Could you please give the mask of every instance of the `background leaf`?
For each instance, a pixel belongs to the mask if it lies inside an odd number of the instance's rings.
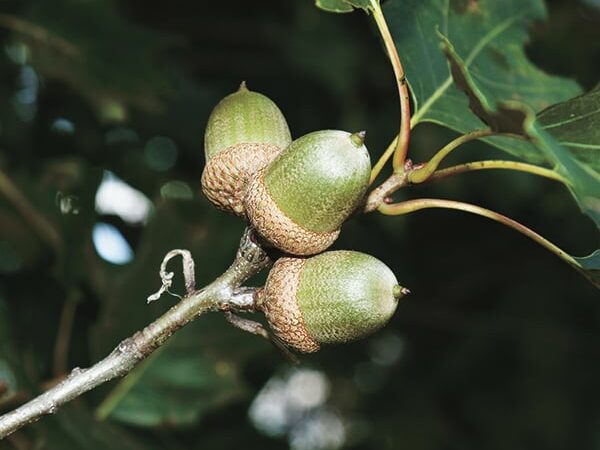
[[[205,317],[204,320],[186,327],[165,345],[158,350],[120,382],[99,407],[98,412],[103,415],[122,422],[148,427],[161,425],[180,426],[195,424],[204,413],[215,410],[243,397],[246,392],[236,366],[243,361],[238,358],[231,362],[231,355],[224,351],[229,346],[239,344],[240,336],[236,333],[231,333],[224,321]]]
[[[340,13],[345,13],[350,12],[354,10],[354,8],[359,8],[368,11],[372,9],[371,0],[315,0],[315,5],[320,8],[324,10],[329,12]]]
[[[272,350],[266,341],[233,328],[218,314],[208,314],[181,330],[153,355],[117,384],[105,397],[99,409],[99,414],[124,422],[146,427],[159,425],[186,426],[196,423],[203,414],[242,398],[246,391],[239,369],[251,357],[262,351]],[[115,274],[108,292],[101,295],[111,299],[94,333],[95,357],[101,359],[121,340],[152,321],[179,299],[165,295],[158,301],[146,306],[145,298],[161,285],[157,270],[164,255],[172,248],[189,248],[196,262],[197,286],[204,286],[224,271],[234,256],[243,225],[236,220],[210,208],[203,200],[194,206],[186,202],[166,202],[160,205],[147,228],[138,249],[138,257],[132,266]],[[170,263],[170,269],[180,274],[181,260],[177,258]],[[183,292],[182,280],[178,279],[172,291]],[[95,261],[100,271],[108,269],[101,261]]]
[[[26,8],[15,29],[17,38],[28,44],[34,66],[48,79],[59,79],[81,92],[95,105],[100,116],[106,119],[121,121],[129,105],[155,112],[161,109],[165,96],[174,91],[171,75],[160,63],[161,56],[173,41],[172,37],[155,30],[145,29],[125,19],[118,13],[115,1],[95,0],[83,2],[72,0],[61,0],[57,2],[31,2]],[[97,36],[108,33],[112,40],[99,40]]]
[[[326,11],[330,12],[339,13],[343,13],[352,12],[354,9],[350,4],[343,0],[315,0],[316,6]]]

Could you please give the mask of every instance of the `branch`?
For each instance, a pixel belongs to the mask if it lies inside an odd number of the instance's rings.
[[[81,292],[77,289],[71,289],[68,294],[62,309],[55,344],[53,358],[53,373],[55,377],[60,377],[67,373],[68,367],[68,353],[77,306],[81,299]]]
[[[395,172],[385,181],[379,186],[369,193],[365,200],[362,208],[362,212],[366,213],[375,211],[378,207],[384,203],[386,199],[390,197],[395,192],[408,184],[408,176],[411,172],[412,168],[412,164],[409,159],[405,164],[405,170],[401,172]]]
[[[88,391],[108,381],[125,375],[160,346],[176,331],[205,312],[220,310],[252,310],[253,306],[248,295],[243,290],[238,294],[240,286],[249,278],[268,266],[270,261],[263,249],[254,241],[251,230],[247,229],[242,239],[234,262],[224,274],[203,289],[188,294],[162,316],[139,332],[124,340],[105,358],[88,369],[75,368],[66,379],[51,389],[11,412],[0,417],[0,440],[22,427],[37,420],[42,416],[55,413],[59,407]]]
[[[18,212],[28,223],[36,234],[49,246],[56,252],[60,252],[62,245],[61,239],[55,228],[44,216],[39,213],[27,198],[23,195],[19,189],[5,173],[0,170],[0,192],[13,206]]]

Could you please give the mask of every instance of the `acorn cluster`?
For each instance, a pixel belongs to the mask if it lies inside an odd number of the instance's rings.
[[[400,286],[389,268],[374,257],[354,251],[326,251],[338,237],[342,225],[362,202],[368,188],[371,169],[369,154],[364,144],[365,132],[350,133],[337,130],[323,130],[310,133],[292,141],[290,131],[283,114],[274,102],[262,94],[250,91],[243,82],[238,91],[225,97],[212,111],[205,132],[205,148],[206,164],[201,180],[203,192],[216,207],[244,218],[266,244],[281,250],[285,255],[276,261],[269,274],[257,306],[264,312],[272,331],[285,343],[300,352],[313,352],[319,349],[321,343],[339,343],[358,339],[382,327],[392,317],[399,299],[408,291]]]

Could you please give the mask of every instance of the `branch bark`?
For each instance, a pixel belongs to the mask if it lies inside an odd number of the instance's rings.
[[[407,160],[403,171],[399,172],[395,172],[379,186],[371,191],[364,200],[361,211],[364,213],[368,213],[377,210],[379,206],[383,204],[394,192],[408,184],[408,176],[411,172],[412,168],[412,162]]]
[[[175,332],[202,314],[209,311],[246,311],[254,309],[250,297],[245,291],[238,288],[251,277],[270,265],[270,261],[266,253],[254,239],[251,230],[247,229],[243,236],[234,262],[225,273],[203,289],[191,292],[162,316],[139,332],[121,342],[108,356],[91,367],[86,369],[74,368],[66,379],[51,389],[11,412],[0,417],[0,439],[4,438],[20,428],[46,415],[55,413],[59,407],[88,391],[108,381],[125,375],[160,346]]]

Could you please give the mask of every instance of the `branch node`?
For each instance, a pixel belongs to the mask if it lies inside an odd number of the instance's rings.
[[[258,239],[253,229],[249,227],[245,229],[245,230],[240,242],[238,253],[238,255],[250,263],[256,265],[266,264],[268,260],[268,255],[258,242]]]

